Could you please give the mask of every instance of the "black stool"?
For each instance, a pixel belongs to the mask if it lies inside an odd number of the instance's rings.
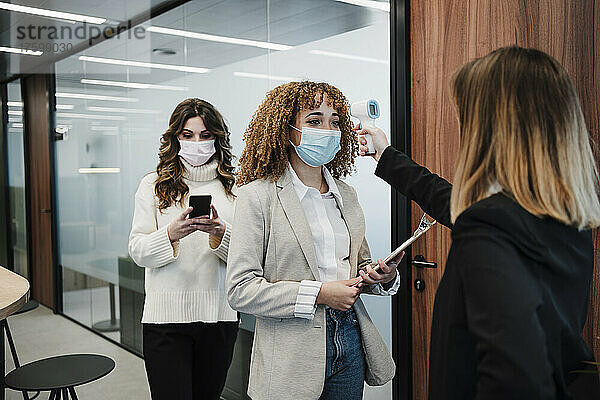
[[[6,319],[0,322],[0,324],[4,324],[4,327],[7,339],[15,367],[19,369],[20,365],[18,358],[15,345],[12,336],[11,332],[9,328],[8,322]],[[16,315],[24,313],[35,309],[39,307],[39,303],[35,300],[31,299],[24,304],[20,309],[11,315]],[[26,391],[22,392],[24,400],[33,400],[39,395],[38,391],[33,397],[29,397]]]
[[[73,354],[52,357],[32,362],[22,366],[10,372],[5,378],[5,386],[20,391],[50,391],[49,400],[57,400],[61,399],[66,400],[70,399],[77,400],[75,386],[82,385],[104,377],[114,369],[116,363],[107,356],[92,354]]]

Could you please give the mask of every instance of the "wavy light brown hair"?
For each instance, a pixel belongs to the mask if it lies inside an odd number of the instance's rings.
[[[228,128],[222,116],[209,102],[196,98],[189,98],[178,104],[171,115],[168,128],[162,136],[159,152],[159,161],[156,170],[158,176],[155,182],[155,193],[159,200],[159,211],[165,209],[177,203],[184,208],[186,195],[190,192],[184,180],[183,175],[185,168],[178,155],[180,148],[178,137],[188,119],[195,117],[202,117],[205,126],[215,137],[215,148],[216,152],[211,159],[216,158],[218,162],[217,174],[228,196],[235,197],[232,191],[235,181],[232,150],[230,142],[230,136]]]
[[[489,186],[498,182],[504,192],[529,212],[540,217],[547,216],[580,229],[600,226],[600,204],[598,196],[598,172],[577,94],[567,73],[554,58],[538,50],[515,47],[504,47],[464,65],[453,76],[451,88],[456,105],[460,127],[460,142],[451,201],[452,223],[470,205],[488,196]]]
[[[339,116],[339,123],[341,135],[340,150],[331,162],[325,165],[336,179],[350,174],[354,169],[354,161],[358,153],[358,144],[356,136],[352,130],[353,125],[350,118],[348,101],[339,89],[326,83],[319,83],[308,81],[284,83],[268,92],[265,99],[254,114],[243,136],[246,145],[240,158],[240,168],[238,174],[238,185],[243,185],[258,179],[268,178],[274,181],[281,177],[288,164],[288,157],[292,147],[290,143],[290,124],[294,125],[297,113],[301,110],[310,110],[320,107],[323,100],[323,94],[327,94],[328,104],[335,109]]]

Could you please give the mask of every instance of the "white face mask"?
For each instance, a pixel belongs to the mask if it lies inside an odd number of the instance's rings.
[[[201,142],[183,140],[179,140],[180,146],[179,156],[186,160],[190,164],[193,166],[199,166],[205,164],[216,151],[215,148],[215,141],[213,138],[212,140],[200,141]]]

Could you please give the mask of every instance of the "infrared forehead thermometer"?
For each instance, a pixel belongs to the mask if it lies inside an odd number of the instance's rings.
[[[361,128],[365,126],[375,126],[375,120],[380,116],[379,105],[377,101],[373,99],[358,102],[351,104],[351,115],[354,117],[359,119]],[[365,155],[371,155],[375,153],[372,136],[369,134],[365,134],[364,136],[367,142],[368,151]]]

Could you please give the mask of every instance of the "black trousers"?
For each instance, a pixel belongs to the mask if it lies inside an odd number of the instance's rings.
[[[196,322],[192,323],[164,324],[143,324],[143,349],[146,371],[153,400],[176,400],[219,399],[225,383],[227,372],[232,360],[234,346],[238,330],[238,322],[225,322],[209,323]]]

